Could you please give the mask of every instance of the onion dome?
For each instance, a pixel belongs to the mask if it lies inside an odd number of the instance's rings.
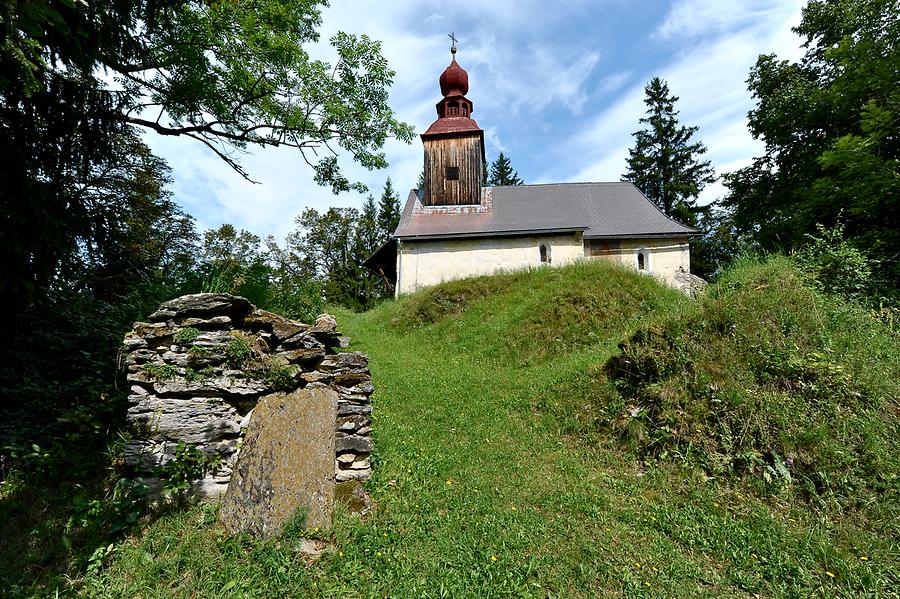
[[[457,64],[454,54],[451,63],[440,76],[439,81],[442,94],[446,97],[452,94],[457,95],[465,95],[468,91],[468,75],[466,71]]]

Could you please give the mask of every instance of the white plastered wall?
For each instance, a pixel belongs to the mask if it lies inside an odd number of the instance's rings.
[[[688,238],[670,238],[666,239],[648,238],[646,239],[624,239],[619,242],[619,250],[604,258],[616,260],[628,267],[638,270],[638,253],[643,252],[645,257],[645,271],[672,286],[680,289],[680,285],[674,278],[681,268],[685,272],[690,272],[690,256]],[[589,255],[585,249],[585,255]]]
[[[412,241],[401,239],[397,260],[397,294],[405,294],[449,280],[467,277],[540,266],[540,245],[548,246],[551,265],[569,264],[585,256],[581,232],[568,234],[509,237]]]

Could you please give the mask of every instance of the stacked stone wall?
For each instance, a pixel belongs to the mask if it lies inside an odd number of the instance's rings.
[[[167,301],[144,322],[137,322],[124,341],[124,360],[130,389],[128,419],[134,437],[126,445],[125,463],[147,477],[155,477],[175,456],[179,443],[197,448],[211,465],[204,478],[194,483],[194,490],[201,496],[216,497],[225,492],[241,447],[242,439],[259,399],[274,394],[290,394],[299,389],[331,388],[338,393],[337,417],[335,423],[335,478],[338,482],[367,479],[371,474],[371,395],[374,390],[365,353],[338,351],[349,344],[349,339],[341,335],[332,316],[320,315],[312,326],[256,308],[246,299],[226,294],[194,294]]]

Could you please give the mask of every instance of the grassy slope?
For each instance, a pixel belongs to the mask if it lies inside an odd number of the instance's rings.
[[[620,444],[614,414],[603,411],[623,398],[604,376],[602,366],[620,353],[617,346],[650,321],[665,323],[689,322],[705,309],[644,278],[599,263],[453,283],[361,315],[340,312],[341,327],[354,337],[353,348],[369,352],[375,385],[376,470],[369,488],[379,510],[363,522],[339,513],[333,535],[335,550],[308,568],[295,550],[299,542],[296,533],[262,545],[225,537],[215,525],[216,512],[204,506],[166,516],[114,548],[103,569],[76,582],[81,595],[104,597],[238,596],[242,597],[595,596],[887,596],[900,582],[896,524],[872,521],[892,511],[884,504],[896,501],[896,461],[885,457],[886,481],[874,497],[864,494],[877,509],[858,508],[852,516],[812,504],[791,486],[761,488],[750,478],[711,476],[692,462],[640,458],[647,446]],[[898,376],[889,343],[884,364],[869,365],[877,380]],[[870,399],[872,413],[896,433],[896,414],[883,409],[884,397]],[[836,357],[856,374],[861,351],[857,346]],[[744,284],[787,268],[783,263],[770,272],[746,266]],[[874,436],[875,452],[896,451],[895,437]],[[896,384],[882,385],[880,393],[896,393]],[[638,390],[653,399],[653,390],[637,384]],[[717,291],[712,301],[731,302]],[[896,411],[896,395],[887,399]]]

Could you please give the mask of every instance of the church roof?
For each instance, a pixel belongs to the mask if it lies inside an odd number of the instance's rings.
[[[423,205],[416,190],[411,191],[394,236],[399,239],[426,239],[524,235],[583,231],[584,239],[608,239],[694,236],[699,232],[667,217],[630,182],[570,183],[484,187],[481,205],[427,207]]]

